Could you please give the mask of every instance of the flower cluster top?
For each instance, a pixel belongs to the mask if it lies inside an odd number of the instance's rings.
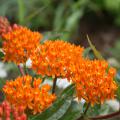
[[[67,77],[70,72],[70,65],[74,64],[78,59],[82,59],[82,54],[84,49],[82,47],[73,45],[73,44],[68,43],[61,40],[57,40],[55,41],[47,40],[43,45],[39,45],[35,51],[34,50],[31,56],[32,64],[32,68],[38,73],[43,75],[60,77],[66,77],[67,74]]]
[[[30,56],[32,50],[36,48],[38,45],[42,37],[42,35],[41,34],[37,32],[33,32],[27,28],[26,27],[16,26],[14,27],[13,27],[11,31],[2,35],[3,38],[5,39],[3,45],[3,50],[5,54],[4,60],[7,61],[13,62],[17,64],[24,63],[25,63]]]
[[[77,63],[75,68],[76,68],[73,75],[71,79],[76,83],[76,87],[77,95],[79,99],[84,98],[86,101],[91,103],[92,105],[96,103],[103,103],[105,100],[110,99],[115,97],[115,92],[117,88],[117,86],[114,80],[113,79],[116,73],[115,69],[111,67],[109,69],[108,63],[106,61],[102,60],[89,60],[87,59],[79,62],[81,62],[81,64]]]
[[[17,108],[20,106],[21,106],[25,109],[23,110],[29,110],[33,112],[33,114],[39,113],[43,111],[51,105],[52,103],[56,98],[57,97],[53,94],[51,94],[49,93],[50,89],[50,86],[47,84],[46,84],[41,87],[40,88],[41,80],[42,79],[37,79],[35,78],[32,84],[32,77],[28,75],[27,76],[19,77],[14,80],[16,81],[7,81],[5,86],[3,88],[4,93],[6,94],[6,98],[11,104]]]
[[[4,39],[3,46],[3,50],[5,55],[4,60],[13,62],[17,64],[23,63],[24,64],[29,57],[32,61],[32,69],[36,71],[36,73],[42,75],[43,77],[47,75],[48,76],[53,76],[56,78],[61,77],[66,78],[70,81],[75,84],[76,90],[76,94],[79,99],[83,98],[88,102],[92,104],[99,103],[103,103],[106,99],[110,99],[115,97],[115,93],[117,89],[117,85],[114,80],[116,73],[115,69],[108,65],[107,61],[103,60],[91,60],[82,56],[84,49],[83,47],[74,45],[70,43],[59,40],[51,41],[53,40],[47,40],[42,44],[39,43],[42,37],[41,33],[33,32],[27,28],[19,26],[16,26],[11,28],[9,32],[2,34],[2,38]],[[7,100],[12,104],[17,107],[17,106],[22,105],[26,109],[28,108],[32,110],[34,114],[40,112],[44,110],[52,104],[56,97],[54,94],[49,94],[50,85],[43,85],[41,88],[39,85],[42,81],[39,79],[35,79],[32,81],[32,76],[22,76],[24,77],[19,77],[14,80],[16,81],[11,81],[7,82],[3,89],[5,93]]]

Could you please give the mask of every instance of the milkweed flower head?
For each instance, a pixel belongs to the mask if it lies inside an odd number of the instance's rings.
[[[72,79],[76,86],[77,95],[79,99],[83,98],[88,102],[92,104],[92,105],[96,103],[103,103],[105,100],[114,98],[115,97],[115,93],[117,89],[117,85],[113,79],[114,79],[116,73],[115,69],[111,67],[109,69],[107,61],[101,60],[88,60],[86,59],[81,62],[81,63],[76,65],[76,70],[71,79]]]
[[[3,101],[0,105],[0,120],[5,120],[3,119],[7,120],[11,120],[11,115],[14,119],[15,120],[27,120],[27,116],[24,112],[24,110],[21,106],[17,109],[14,107],[10,105],[8,101]]]
[[[77,61],[77,59],[81,59],[82,58],[82,54],[84,49],[82,47],[73,45],[73,44],[68,43],[61,40],[57,40],[53,41],[49,40],[43,44],[38,46],[36,50],[36,51],[33,52],[31,57],[32,63],[32,68],[39,74],[51,76],[55,76],[57,77],[61,76],[62,77],[66,77],[66,75],[68,75],[69,68],[70,64],[74,64],[75,61]]]
[[[0,36],[1,36],[6,33],[12,30],[12,29],[8,20],[7,19],[7,18],[0,16]]]
[[[23,110],[29,110],[33,112],[33,114],[39,113],[43,111],[51,105],[56,98],[57,97],[53,94],[51,94],[49,93],[50,89],[50,86],[47,84],[40,86],[41,82],[41,79],[36,79],[35,77],[33,81],[32,78],[32,77],[28,75],[27,76],[19,77],[14,80],[16,81],[10,80],[12,81],[7,81],[5,87],[4,85],[3,90],[6,96],[7,101],[17,108],[20,106],[21,106],[25,109]]]
[[[42,35],[41,34],[37,32],[33,32],[27,28],[25,27],[14,25],[12,31],[5,34],[3,34],[3,38],[5,39],[3,43],[3,50],[5,54],[4,60],[6,61],[15,62],[17,64],[21,63],[25,63],[28,58],[30,57],[31,51],[35,49],[39,43],[42,37]]]

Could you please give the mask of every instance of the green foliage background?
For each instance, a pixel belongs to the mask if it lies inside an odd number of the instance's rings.
[[[120,7],[120,0],[58,0],[6,0],[0,0],[0,16],[5,16],[10,20],[12,24],[16,23],[27,26],[34,30],[38,30],[42,32],[45,32],[45,38],[43,39],[49,38],[54,39],[58,38],[61,39],[68,40],[75,34],[78,29],[80,22],[84,15],[85,15],[89,13],[96,14],[96,15],[102,13],[103,11],[107,12],[111,17],[112,15],[114,25],[120,27],[120,13],[119,15]],[[39,120],[37,119],[46,120],[74,120],[81,116],[86,106],[80,103],[78,103],[72,99],[70,99],[74,97],[73,88],[73,86],[69,86],[69,89],[65,89],[64,91],[59,98],[54,104],[54,105],[41,114],[37,116],[30,116],[30,120]],[[106,104],[100,105],[95,105],[94,107],[90,107],[89,111],[88,111],[87,115],[96,116],[94,115],[106,114],[110,112],[114,111],[110,106],[105,103]],[[112,47],[110,50],[115,59],[117,59],[120,63],[120,40],[118,40],[115,45],[113,49]],[[85,54],[86,57],[89,53],[89,56],[92,56],[89,51],[92,49],[96,57],[100,57],[100,59],[103,58],[89,40],[90,48],[86,49]],[[116,80],[119,86],[119,88],[117,92],[118,97],[117,100],[120,100],[120,73],[118,72],[117,77],[116,75]],[[18,75],[19,73],[16,68],[17,67],[9,64],[8,67],[9,71]],[[0,79],[0,90],[5,81],[2,79]],[[2,56],[1,52],[0,56]],[[119,71],[119,68],[117,68],[118,70]]]

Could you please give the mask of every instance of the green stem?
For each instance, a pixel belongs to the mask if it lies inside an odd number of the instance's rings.
[[[86,108],[82,116],[76,120],[84,120],[84,116],[86,115],[88,110],[90,106],[90,103],[88,103]]]
[[[83,114],[85,116],[90,106],[90,103],[88,103],[86,108]]]
[[[52,94],[56,93],[55,92],[56,87],[57,77],[55,77],[53,81]]]
[[[25,73],[27,76],[28,73],[27,68],[25,63],[24,66]]]
[[[24,0],[17,0],[18,8],[18,16],[19,24],[24,24],[25,20],[24,18],[25,16],[25,11]]]

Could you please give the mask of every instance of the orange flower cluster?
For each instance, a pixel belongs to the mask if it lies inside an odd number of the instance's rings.
[[[74,65],[75,61],[82,58],[82,54],[84,49],[79,46],[76,46],[72,44],[65,42],[61,40],[52,41],[48,40],[50,41],[46,41],[43,45],[39,45],[36,51],[34,51],[31,57],[32,61],[32,68],[40,74],[44,75],[60,77],[60,76],[63,77],[69,76],[68,74],[70,70],[69,66],[72,65]]]
[[[14,81],[10,80],[12,81],[7,81],[5,87],[4,85],[3,90],[6,96],[7,101],[17,108],[20,106],[22,106],[26,111],[26,109],[29,110],[33,111],[33,114],[39,113],[43,111],[51,105],[52,103],[56,98],[57,97],[53,94],[48,93],[50,89],[50,86],[47,84],[46,84],[42,86],[40,86],[41,80],[42,79],[36,79],[35,77],[33,81],[32,78],[33,77],[26,75],[28,76],[19,77]]]
[[[27,116],[24,112],[24,110],[21,106],[17,109],[10,105],[7,101],[3,101],[0,105],[0,120],[11,120],[12,119],[13,120],[12,118],[14,118],[14,120],[22,120],[27,120]]]
[[[76,63],[76,68],[72,77],[71,78],[76,85],[76,87],[77,95],[79,99],[84,98],[86,101],[91,103],[92,105],[96,103],[103,103],[105,100],[110,99],[115,97],[115,92],[117,88],[117,86],[114,80],[113,79],[116,73],[115,69],[113,68],[108,68],[108,63],[106,61],[102,60],[86,60],[86,59],[82,61],[81,59],[77,65]]]
[[[18,64],[21,63],[25,63],[28,58],[30,57],[31,51],[35,49],[38,45],[42,36],[41,34],[37,32],[33,32],[26,28],[26,27],[16,26],[18,27],[13,27],[12,31],[2,35],[5,40],[3,44],[3,50],[5,54],[4,60],[7,61],[14,62]]]
[[[12,29],[8,20],[6,19],[8,18],[2,17],[0,15],[0,36],[1,36],[6,33],[12,30]]]
[[[108,64],[106,61],[102,60],[94,60],[84,59],[82,56],[83,51],[84,49],[79,46],[76,46],[69,43],[64,42],[64,41],[57,40],[55,41],[46,41],[44,44],[37,47],[36,51],[34,51],[31,58],[32,60],[32,68],[37,71],[38,74],[60,77],[64,77],[68,79],[72,80],[73,84],[74,82],[76,86],[77,95],[79,99],[84,98],[86,101],[92,103],[90,104],[101,103],[99,102],[103,103],[106,99],[110,99],[115,97],[115,92],[117,88],[117,86],[113,79],[116,73],[114,68],[109,68],[108,70]]]

